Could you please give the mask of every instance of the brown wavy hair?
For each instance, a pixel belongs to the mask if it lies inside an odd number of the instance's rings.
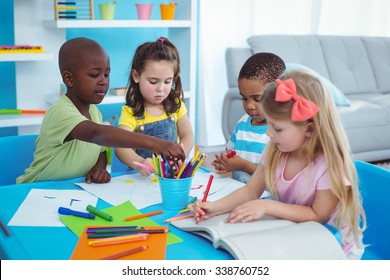
[[[136,51],[133,58],[131,69],[137,71],[139,75],[144,71],[146,64],[152,61],[159,61],[164,60],[173,63],[174,67],[174,72],[173,83],[171,91],[167,98],[162,102],[164,110],[167,114],[171,114],[179,110],[181,106],[181,101],[184,101],[184,97],[181,79],[180,76],[180,58],[178,50],[173,43],[166,38],[160,37],[157,41],[144,43],[137,47]],[[132,109],[134,116],[139,117],[143,115],[145,110],[143,99],[140,91],[139,84],[134,81],[130,71],[128,86],[126,94],[126,105]]]

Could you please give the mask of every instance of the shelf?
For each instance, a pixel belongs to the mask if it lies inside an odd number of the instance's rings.
[[[53,58],[53,54],[49,53],[33,53],[25,54],[20,53],[16,54],[0,54],[0,62],[9,62],[28,61],[35,61],[52,60]]]
[[[0,128],[3,127],[25,126],[34,125],[41,125],[43,120],[43,115],[32,115],[34,114],[28,115],[29,114],[21,115],[15,115],[9,114],[11,115],[0,115]]]
[[[64,28],[190,28],[192,24],[190,20],[44,20],[43,23],[45,27]]]

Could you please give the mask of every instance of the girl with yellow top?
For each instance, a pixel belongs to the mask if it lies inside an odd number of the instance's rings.
[[[194,144],[194,137],[190,121],[187,115],[187,110],[183,100],[183,91],[180,76],[180,58],[177,48],[168,39],[160,37],[157,41],[144,43],[137,48],[132,63],[132,67],[129,79],[129,86],[126,95],[126,105],[123,106],[121,116],[118,123],[119,127],[125,130],[147,135],[153,136],[157,138],[177,142],[181,145],[187,156]],[[137,162],[150,166],[149,160],[152,156],[152,150],[142,149],[116,148],[115,152],[119,160],[128,166],[138,171],[144,176],[148,176],[152,173],[150,170],[134,163]]]

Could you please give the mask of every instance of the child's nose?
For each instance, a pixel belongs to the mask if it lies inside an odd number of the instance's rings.
[[[255,109],[256,107],[256,102],[250,101],[247,103],[247,107],[250,109]]]
[[[109,77],[103,76],[99,79],[99,83],[103,84],[107,84],[109,81]]]
[[[164,91],[164,84],[163,83],[159,83],[157,89],[159,91]]]

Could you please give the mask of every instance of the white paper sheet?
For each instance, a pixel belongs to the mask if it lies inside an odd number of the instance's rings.
[[[75,183],[80,187],[113,205],[118,205],[128,200],[130,200],[133,205],[139,209],[160,203],[162,202],[160,191],[158,183],[154,181],[154,174],[148,177],[144,177],[138,173],[110,178],[112,180],[106,184],[97,184],[93,183],[89,184],[85,183]],[[205,190],[207,186],[208,181],[211,174],[215,176],[209,193],[208,200],[214,201],[225,196],[236,189],[244,185],[243,183],[214,173],[205,173],[197,172],[193,179],[190,196],[196,196],[198,199],[202,199]]]
[[[39,189],[31,189],[29,193],[16,212],[8,224],[11,226],[40,226],[63,227],[65,226],[59,218],[58,209],[59,207],[63,207],[78,211],[87,212],[86,207],[89,205],[96,205],[98,198],[95,196],[83,190],[61,190]]]
[[[208,173],[199,173],[199,171],[193,179],[192,185],[190,193],[191,196],[196,196],[200,201],[203,197],[211,174],[214,176],[209,192],[207,199],[209,201],[215,201],[229,194],[235,190],[243,186],[244,183],[234,180],[225,176],[213,173],[214,172]]]

